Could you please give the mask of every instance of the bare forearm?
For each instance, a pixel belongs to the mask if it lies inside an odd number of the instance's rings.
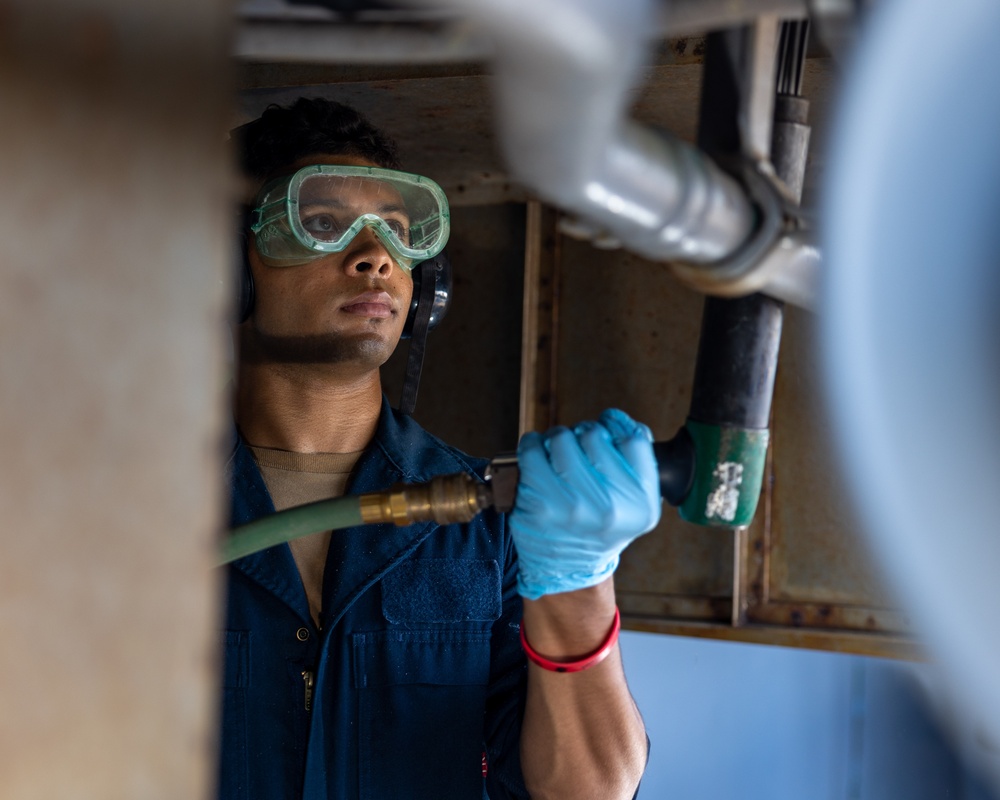
[[[526,783],[533,800],[598,798],[605,800],[633,797],[647,760],[644,725],[626,684],[617,645],[607,659],[579,673],[555,673],[529,663],[528,689],[521,744],[522,766]],[[613,585],[610,579],[597,586],[573,592],[545,596],[536,601],[524,600],[524,627],[532,648],[550,660],[574,659],[597,648],[607,635],[614,617],[615,605]]]

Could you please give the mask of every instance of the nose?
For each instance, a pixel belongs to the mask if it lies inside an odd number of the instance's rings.
[[[366,226],[357,235],[349,247],[344,262],[344,267],[348,274],[374,274],[384,278],[388,277],[397,266],[388,251],[371,228]]]

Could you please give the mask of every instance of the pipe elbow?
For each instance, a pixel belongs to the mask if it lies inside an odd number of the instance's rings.
[[[699,263],[722,259],[738,248],[753,228],[753,209],[737,183],[694,148],[627,119],[628,96],[637,79],[656,11],[653,0],[511,0],[500,2],[473,0],[443,0],[488,26],[497,46],[495,86],[502,146],[513,178],[549,202],[582,218],[594,231],[624,243],[630,249],[653,260],[679,259]]]

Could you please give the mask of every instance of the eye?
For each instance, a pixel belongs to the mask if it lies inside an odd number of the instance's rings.
[[[318,239],[325,240],[332,240],[338,238],[343,232],[343,228],[337,220],[332,216],[328,214],[317,214],[303,218],[302,223],[305,230]]]
[[[409,230],[407,224],[401,220],[391,219],[386,219],[385,221],[397,238],[405,244],[408,244],[409,240]]]

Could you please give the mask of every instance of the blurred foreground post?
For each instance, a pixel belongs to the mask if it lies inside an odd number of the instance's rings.
[[[0,21],[0,243],[0,797],[21,799],[148,800],[209,797],[213,783],[217,578],[211,567],[221,518],[225,289],[230,251],[229,166],[225,156],[227,5],[199,0],[136,4],[126,0],[14,0],[4,4]]]

